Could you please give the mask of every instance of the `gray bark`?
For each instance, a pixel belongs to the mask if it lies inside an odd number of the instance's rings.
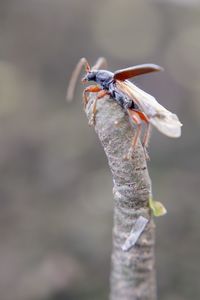
[[[148,172],[143,149],[140,142],[138,144],[134,152],[132,161],[125,159],[129,149],[134,132],[134,128],[131,126],[127,115],[117,103],[107,97],[98,101],[95,128],[107,157],[109,166],[112,173],[114,186],[113,190],[114,198],[114,214],[113,237],[113,245],[111,273],[111,283],[110,300],[156,300],[155,262],[154,257],[155,227],[148,204],[149,197],[151,193],[151,183]],[[140,216],[144,217],[148,222],[133,248],[125,252],[124,247],[125,242],[130,236],[132,229]],[[91,96],[86,110],[86,114],[90,119],[92,104],[96,96]]]

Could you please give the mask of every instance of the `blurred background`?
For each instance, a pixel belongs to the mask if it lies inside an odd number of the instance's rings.
[[[105,56],[108,60],[110,71],[138,64],[149,62],[159,64],[165,68],[165,72],[138,77],[133,80],[138,86],[156,97],[164,106],[178,115],[183,124],[183,133],[181,139],[169,139],[154,129],[149,149],[151,160],[148,164],[153,186],[154,197],[165,204],[169,214],[156,220],[157,232],[156,257],[159,300],[200,300],[200,256],[200,205],[199,196],[200,174],[200,137],[200,0],[110,0],[106,1],[76,0],[0,0],[0,7],[0,270],[0,300],[108,300],[111,245],[112,217],[113,213],[112,180],[102,148],[93,129],[88,127],[81,101],[82,85],[78,86],[74,103],[67,105],[65,101],[66,86],[72,71],[79,58],[85,55],[92,64],[100,56]]]

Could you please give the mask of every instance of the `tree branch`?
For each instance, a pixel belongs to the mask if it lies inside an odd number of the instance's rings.
[[[139,141],[131,161],[124,158],[127,154],[134,134],[134,130],[130,124],[127,114],[123,111],[119,105],[111,99],[105,97],[98,101],[96,119],[95,130],[97,133],[106,154],[111,172],[112,172],[114,186],[113,190],[114,198],[114,216],[113,239],[112,265],[111,276],[111,285],[110,300],[156,300],[156,287],[154,257],[154,234],[155,228],[149,207],[149,198],[151,194],[151,185],[143,149]],[[129,249],[125,246],[125,242],[130,238],[130,234],[134,234],[134,226],[140,226],[137,223],[139,216],[148,221],[143,227],[145,227],[142,233],[137,236],[135,245]],[[92,105],[96,95],[90,97],[86,110],[87,117],[90,118]]]

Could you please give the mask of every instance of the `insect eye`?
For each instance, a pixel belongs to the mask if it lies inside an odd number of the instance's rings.
[[[92,72],[88,73],[87,77],[89,81],[92,80],[90,81],[95,81],[96,77],[96,73]]]

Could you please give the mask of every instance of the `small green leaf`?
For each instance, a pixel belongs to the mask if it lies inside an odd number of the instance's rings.
[[[153,215],[157,217],[165,215],[167,212],[166,208],[164,206],[161,202],[155,201],[152,196],[150,196],[149,201],[149,206],[153,213]]]

